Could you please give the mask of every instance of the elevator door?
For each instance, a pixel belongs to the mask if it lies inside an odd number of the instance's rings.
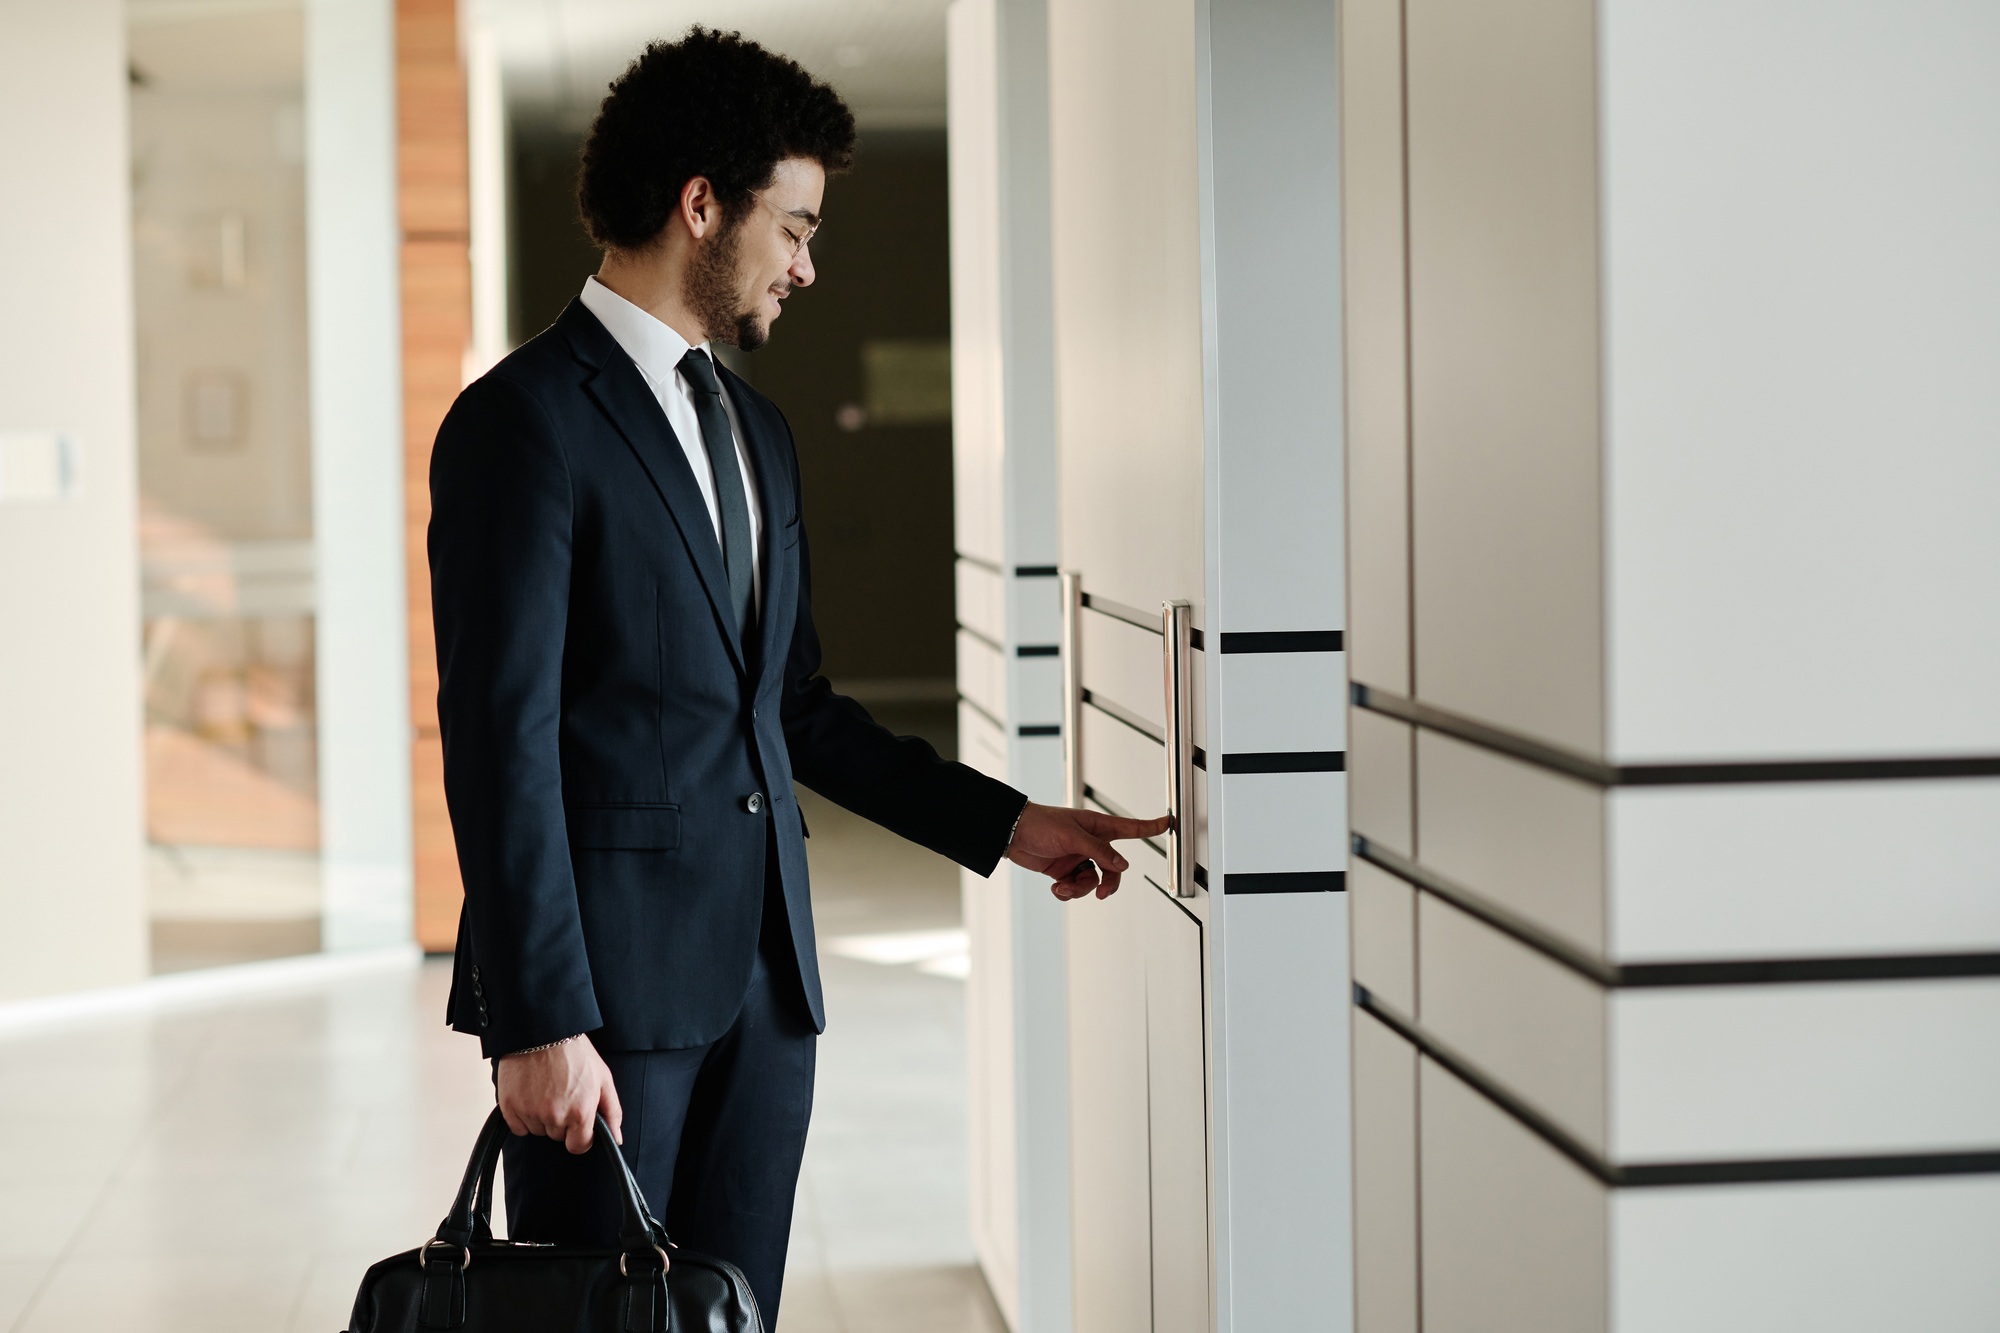
[[[1112,899],[1071,903],[1067,915],[1074,1333],[1203,1333],[1212,1328],[1208,994],[1205,774],[1196,764],[1203,738],[1207,587],[1203,301],[1197,32],[1206,19],[1192,0],[1083,0],[1048,7],[1052,284],[1060,566],[1069,576],[1066,728],[1072,799],[1114,813],[1152,816],[1177,799],[1181,828],[1152,845],[1120,844],[1132,867]],[[1169,689],[1168,657],[1178,655],[1177,679]]]
[[[1072,800],[1114,813],[1173,812],[1178,828],[1164,838],[1125,847],[1132,867],[1112,899],[1077,903],[1069,917],[1071,1089],[1076,1327],[1110,1333],[1200,1333],[1210,1327],[1208,1071],[1203,937],[1207,904],[1196,849],[1200,827],[1197,686],[1202,658],[1187,601],[1166,597],[1156,615],[1088,590],[1082,573],[1065,578],[1068,766]]]

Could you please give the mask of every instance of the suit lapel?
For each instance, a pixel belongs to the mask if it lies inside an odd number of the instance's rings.
[[[760,647],[758,662],[762,675],[782,668],[782,657],[789,646],[791,581],[795,570],[780,545],[787,519],[797,512],[791,481],[792,472],[775,424],[737,376],[721,367],[722,377],[746,437],[745,444],[755,470],[763,517],[760,558],[763,575],[762,602],[758,628]]]
[[[586,390],[611,419],[648,474],[675,523],[713,609],[718,626],[739,671],[747,673],[742,646],[738,638],[720,546],[704,500],[681,445],[644,376],[586,308],[575,302],[565,314],[574,346],[596,370],[586,382]]]

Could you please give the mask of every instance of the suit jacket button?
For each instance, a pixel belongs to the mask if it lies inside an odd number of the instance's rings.
[[[752,814],[760,813],[764,805],[763,795],[759,792],[754,792],[744,799],[744,807],[746,811]]]

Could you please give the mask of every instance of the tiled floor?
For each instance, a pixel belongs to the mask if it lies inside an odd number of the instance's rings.
[[[492,1091],[472,1043],[440,1025],[448,964],[436,961],[255,995],[0,1037],[0,1329],[16,1333],[330,1333],[344,1326],[357,1281],[368,1262],[426,1238],[442,1215]],[[789,1333],[995,1333],[1002,1328],[972,1264],[965,1222],[962,985],[918,966],[862,961],[828,952],[823,963],[832,1024],[821,1048],[816,1117],[801,1187],[782,1328]],[[821,939],[947,929],[958,920],[956,872],[941,862],[819,802],[808,804]]]

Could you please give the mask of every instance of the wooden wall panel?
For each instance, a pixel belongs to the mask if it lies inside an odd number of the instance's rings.
[[[397,0],[397,72],[407,567],[411,690],[415,923],[416,940],[428,951],[450,950],[455,940],[462,889],[442,786],[442,751],[435,706],[437,679],[425,537],[429,516],[428,468],[431,448],[439,425],[462,386],[465,355],[471,336],[467,123],[465,84],[456,23],[456,0]]]

